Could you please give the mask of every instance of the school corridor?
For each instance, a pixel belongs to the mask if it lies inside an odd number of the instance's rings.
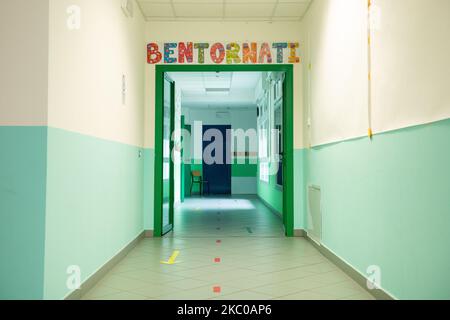
[[[257,301],[298,300],[450,300],[450,81],[450,0],[3,0],[0,9],[0,300],[85,300],[161,300],[165,302],[145,302],[160,307],[185,300],[214,305],[214,300]]]

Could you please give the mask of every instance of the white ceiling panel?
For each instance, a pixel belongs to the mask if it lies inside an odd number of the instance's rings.
[[[172,5],[169,3],[156,3],[146,2],[141,4],[141,7],[143,12],[147,18],[158,17],[171,17],[171,18],[175,17],[172,9]]]
[[[309,5],[309,3],[312,1],[310,0],[278,0],[278,3],[303,3]]]
[[[172,0],[138,0],[136,1],[142,3],[140,4],[151,3],[171,3]]]
[[[175,82],[177,87],[181,89],[183,96],[182,102],[184,107],[215,108],[255,107],[255,90],[262,73],[257,72],[224,72],[218,73],[209,72],[205,73],[170,73],[169,75]],[[210,91],[212,88],[213,92]]]
[[[185,4],[187,3],[193,5],[203,4],[207,3],[214,4],[223,4],[223,0],[173,0],[173,3],[176,4]]]
[[[242,3],[238,4],[226,4],[225,9],[225,17],[233,18],[236,17],[251,17],[257,18],[264,17],[269,18],[272,16],[275,5],[270,3],[264,4],[258,4],[258,5]]]
[[[305,13],[308,7],[308,4],[299,2],[300,3],[279,3],[276,7],[274,16],[277,17],[302,17]]]
[[[190,21],[194,20],[205,21],[219,21],[223,20],[242,21],[267,21],[280,20],[299,21],[305,14],[312,0],[136,0],[139,4],[145,17],[149,21],[167,20],[172,21]]]
[[[223,6],[221,3],[215,4],[217,3],[204,3],[200,5],[194,5],[186,3],[175,3],[174,6],[175,12],[177,17],[181,18],[186,17],[192,18],[193,17],[205,18],[222,17],[223,15]]]
[[[228,4],[243,4],[243,3],[255,5],[262,4],[274,4],[278,1],[276,0],[226,0],[225,3]]]

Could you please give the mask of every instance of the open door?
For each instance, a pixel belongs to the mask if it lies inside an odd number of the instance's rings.
[[[174,117],[175,107],[175,83],[165,74],[164,80],[163,101],[163,106],[164,110],[163,117],[163,197],[162,220],[161,218],[162,226],[161,225],[162,235],[166,234],[173,230],[174,222],[174,163],[171,155],[174,145],[174,143],[171,138],[175,125]]]

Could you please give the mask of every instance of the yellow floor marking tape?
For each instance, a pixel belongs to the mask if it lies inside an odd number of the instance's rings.
[[[161,264],[166,264],[171,265],[177,263],[175,262],[177,258],[180,253],[180,251],[174,251],[171,256],[168,260],[169,261],[160,261]]]

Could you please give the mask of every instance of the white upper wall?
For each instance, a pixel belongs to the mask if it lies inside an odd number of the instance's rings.
[[[373,73],[373,106],[372,119],[375,132],[391,130],[450,118],[450,0],[374,0],[374,4],[380,12],[379,28],[374,30],[372,35]]]
[[[315,145],[344,140],[349,137],[361,136],[366,134],[368,128],[367,103],[368,99],[367,34],[367,0],[315,0],[312,4],[303,21],[306,64],[311,62],[311,70],[306,71],[308,76],[305,80],[305,96],[307,100],[304,107],[309,113],[311,121],[310,134],[311,144]]]
[[[372,107],[369,120],[369,107],[368,18],[367,0],[315,0],[303,21],[306,63],[311,62],[311,70],[306,70],[304,79],[306,119],[310,114],[311,122],[310,130],[305,130],[305,144],[319,145],[357,137],[366,136],[370,125],[375,133],[432,122],[450,117],[450,58],[450,44],[448,32],[450,28],[450,0],[373,0],[371,44],[372,68]]]
[[[133,18],[126,18],[121,9],[122,0],[50,0],[50,57],[49,80],[49,108],[48,125],[96,137],[137,146],[143,146],[144,93],[146,50],[144,35],[145,26],[144,19],[136,6]],[[73,5],[79,6],[81,10],[81,28],[77,30],[68,30],[67,21],[71,15],[66,10]],[[122,102],[122,75],[126,76],[127,95],[125,106]]]
[[[13,1],[2,1],[0,12],[0,41],[1,45],[0,74],[0,126],[45,126],[47,122],[48,46],[48,0],[15,0]]]
[[[235,41],[299,41],[301,37],[301,26],[300,22],[234,22],[217,21],[219,22],[147,22],[146,27],[146,42],[183,41],[216,41],[220,42]],[[147,65],[146,72],[146,107],[145,146],[149,148],[154,148],[154,136],[155,128],[154,119],[155,97],[155,65]],[[295,64],[294,69],[294,147],[299,148],[303,147],[303,102],[302,93],[303,89],[302,80],[302,68],[303,64]],[[301,44],[300,55],[303,56],[303,47]]]

